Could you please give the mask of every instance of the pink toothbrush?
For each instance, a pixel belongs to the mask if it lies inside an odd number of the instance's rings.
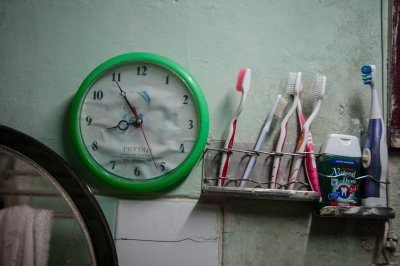
[[[247,94],[250,88],[251,74],[251,70],[247,68],[248,69],[241,69],[239,72],[236,87],[236,91],[242,92],[242,97],[238,109],[237,109],[229,127],[228,135],[225,142],[224,149],[232,149],[236,130],[236,126],[237,120],[244,106],[246,100]],[[225,178],[227,174],[229,164],[230,152],[223,152],[222,155],[219,175],[220,179],[218,181],[218,186],[224,186]]]
[[[311,131],[309,131],[306,147],[306,152],[307,152],[305,160],[306,168],[306,172],[309,182],[311,186],[312,190],[319,193],[321,198],[321,193],[319,184],[318,173],[316,166],[316,162],[313,147]],[[299,99],[297,107],[298,115],[301,125],[301,129],[306,122],[303,115],[302,110],[300,99]],[[300,92],[301,95],[304,91],[304,84],[302,79],[302,88]]]

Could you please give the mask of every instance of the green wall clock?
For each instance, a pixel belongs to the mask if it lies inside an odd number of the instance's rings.
[[[150,53],[128,53],[110,59],[93,70],[82,83],[74,99],[72,107],[71,128],[74,145],[84,163],[97,177],[113,187],[134,192],[147,192],[160,190],[170,186],[188,175],[204,151],[208,136],[209,122],[207,103],[199,85],[185,69],[170,59]]]

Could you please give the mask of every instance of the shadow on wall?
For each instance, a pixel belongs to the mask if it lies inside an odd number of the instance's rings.
[[[340,218],[322,218],[314,215],[313,203],[305,202],[294,202],[263,200],[230,199],[225,201],[223,205],[223,262],[227,265],[366,265],[373,263],[384,262],[384,256],[375,253],[382,238],[383,230],[383,221],[377,220],[346,219]],[[352,255],[343,257],[343,253]]]
[[[316,258],[323,258],[326,265],[370,265],[374,264],[383,265],[387,263],[381,252],[384,226],[384,220],[359,219],[330,218],[313,216],[310,227],[310,232],[307,240],[304,259],[304,265],[314,265]],[[350,254],[352,255],[343,257],[343,254]]]

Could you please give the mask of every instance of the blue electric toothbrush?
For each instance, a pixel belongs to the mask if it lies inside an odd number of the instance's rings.
[[[371,113],[365,142],[363,150],[362,160],[363,160],[364,175],[372,176],[375,180],[368,177],[362,180],[361,201],[363,206],[374,207],[387,207],[386,181],[388,162],[388,155],[385,125],[379,103],[377,91],[375,87],[376,77],[376,69],[375,65],[367,65],[362,67],[361,71],[364,84],[371,86]]]

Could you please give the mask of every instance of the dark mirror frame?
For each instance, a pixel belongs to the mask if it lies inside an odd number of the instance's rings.
[[[16,130],[0,124],[0,144],[4,145],[24,155],[29,158],[40,166],[56,179],[69,195],[77,207],[86,224],[91,238],[93,242],[94,250],[98,265],[111,266],[118,266],[117,256],[113,238],[107,222],[99,204],[90,190],[82,180],[62,158],[49,148],[35,139]]]

